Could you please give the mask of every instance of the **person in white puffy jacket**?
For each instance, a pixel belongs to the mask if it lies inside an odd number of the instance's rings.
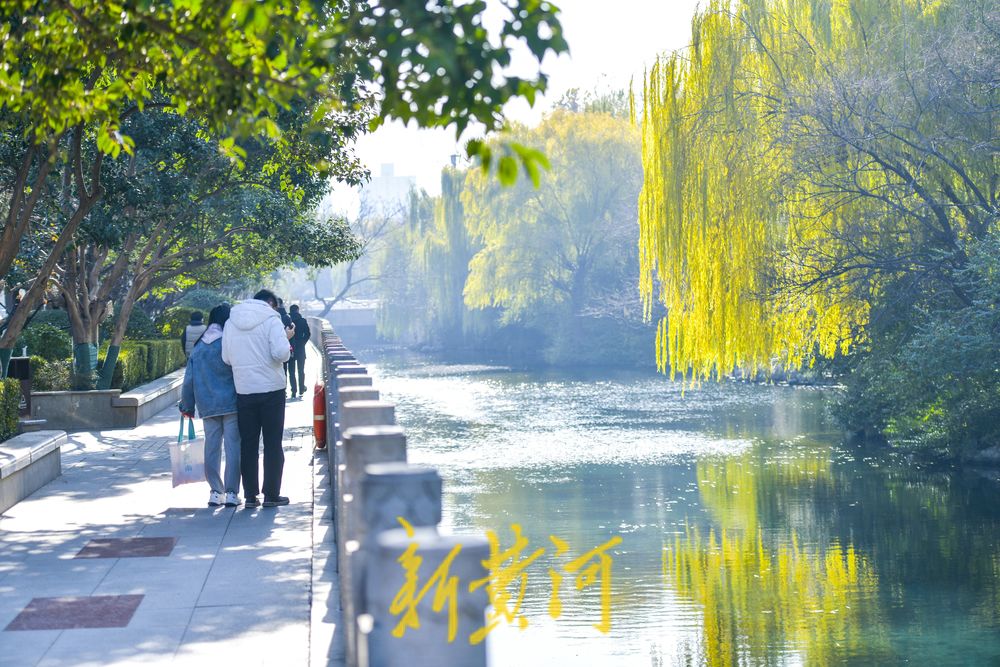
[[[280,495],[284,461],[282,445],[285,405],[285,377],[283,365],[290,357],[289,339],[294,335],[294,327],[285,329],[277,311],[277,297],[268,290],[261,290],[252,298],[234,306],[224,329],[222,343],[222,360],[232,367],[237,397],[237,417],[241,443],[241,473],[245,496],[245,508],[259,507],[258,492],[263,491],[265,508],[288,504],[288,498]],[[263,484],[261,489],[258,479],[261,436],[263,436]]]

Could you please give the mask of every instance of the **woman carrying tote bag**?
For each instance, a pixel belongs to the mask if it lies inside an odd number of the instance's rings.
[[[179,407],[181,414],[192,417],[196,408],[203,421],[205,436],[205,477],[211,488],[208,505],[234,507],[242,503],[238,495],[240,483],[240,439],[237,421],[237,399],[231,367],[223,362],[221,354],[223,329],[230,313],[229,304],[221,304],[211,310],[207,329],[195,344],[187,363]],[[225,444],[225,473],[224,480],[220,475],[223,440]]]

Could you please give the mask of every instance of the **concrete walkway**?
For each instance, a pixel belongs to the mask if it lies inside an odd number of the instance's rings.
[[[311,391],[302,399],[287,403],[284,446],[286,458],[282,491],[292,502],[283,508],[207,508],[208,488],[205,482],[172,488],[167,444],[176,439],[179,415],[173,406],[134,430],[73,434],[63,452],[63,475],[0,516],[0,665],[125,665],[170,663],[188,665],[309,665],[313,592],[313,474]],[[311,348],[307,368],[308,387],[313,387],[320,358]]]

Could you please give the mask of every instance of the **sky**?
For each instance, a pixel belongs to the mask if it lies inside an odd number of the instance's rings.
[[[520,100],[508,104],[504,111],[509,120],[534,125],[568,89],[578,88],[582,90],[627,88],[632,79],[640,86],[644,70],[653,64],[658,54],[684,47],[690,42],[690,20],[698,3],[694,0],[565,0],[558,3],[564,36],[569,44],[570,54],[557,57],[548,54],[542,64],[542,71],[549,75],[549,92],[537,99],[534,108]],[[436,196],[440,191],[440,171],[460,149],[453,129],[424,130],[394,121],[361,138],[357,145],[358,155],[375,176],[379,173],[382,164],[393,163],[396,176],[414,176],[417,186]],[[357,196],[349,187],[336,187],[327,205],[330,209],[352,215],[357,207]],[[524,54],[514,53],[512,65],[514,73],[533,64]]]

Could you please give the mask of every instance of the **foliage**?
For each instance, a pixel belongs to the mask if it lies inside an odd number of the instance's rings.
[[[626,120],[604,113],[576,112],[560,109],[545,118],[538,128],[514,128],[508,138],[542,148],[551,162],[536,188],[527,179],[507,188],[479,170],[443,170],[441,197],[414,196],[409,225],[390,234],[375,268],[380,277],[380,331],[393,339],[452,349],[460,348],[503,354],[520,362],[545,360],[560,364],[605,364],[637,362],[636,350],[651,340],[651,329],[642,323],[641,305],[635,287],[638,277],[635,203],[641,180],[638,135]]]
[[[234,298],[217,290],[200,287],[200,288],[193,289],[184,294],[179,301],[178,305],[199,310],[207,314],[213,308],[218,305],[225,303],[231,303]]]
[[[153,380],[159,378],[183,366],[187,362],[183,349],[178,340],[152,340],[140,342],[147,346],[147,380]]]
[[[194,308],[183,306],[178,306],[166,310],[161,316],[156,319],[155,324],[159,333],[163,338],[179,340],[180,336],[184,333],[185,329],[190,323],[191,314],[196,311],[202,312],[203,320],[207,322],[207,312]]]
[[[49,360],[40,356],[33,355],[30,359],[33,377],[32,384],[32,391],[65,391],[70,389],[73,366],[72,360],[65,358]]]
[[[15,347],[15,351],[19,353],[23,346],[27,346],[29,355],[38,356],[47,360],[58,360],[65,359],[72,354],[72,343],[67,331],[55,325],[44,322],[37,323],[34,321],[24,330]]]
[[[23,0],[0,1],[0,134],[4,168],[0,170],[4,223],[0,254],[0,277],[26,285],[25,310],[12,314],[0,344],[8,348],[23,327],[27,309],[42,301],[51,276],[61,262],[59,286],[71,311],[75,341],[93,342],[113,290],[124,281],[133,250],[142,268],[152,252],[151,270],[163,282],[188,279],[196,268],[254,270],[260,257],[332,263],[355,253],[346,225],[330,224],[294,229],[300,215],[280,215],[289,225],[268,225],[278,192],[304,208],[310,204],[297,177],[323,181],[330,177],[357,184],[364,174],[350,146],[360,132],[392,117],[426,126],[455,126],[460,133],[472,121],[492,130],[502,126],[502,106],[513,98],[533,99],[547,84],[541,71],[527,77],[502,75],[517,43],[538,63],[547,52],[566,52],[555,7],[541,0],[514,0],[495,16],[497,33],[490,36],[482,25],[485,3],[436,0],[428,4],[397,3],[387,6],[356,0],[330,4],[266,0],[229,3],[177,2],[30,3]],[[155,163],[162,174],[201,168],[212,176],[218,163],[270,194],[218,209],[234,211],[223,235],[248,241],[235,252],[213,255],[209,247],[220,237],[197,230],[215,217],[172,213],[182,227],[183,257],[170,236],[133,229],[139,203],[162,200],[139,187],[132,203],[100,203],[128,191],[120,182],[135,179],[146,115],[188,126],[187,138],[202,139],[202,152],[190,145]],[[123,308],[126,316],[137,298],[154,286],[152,277],[136,270]],[[186,188],[184,197],[164,197],[185,206],[227,188]],[[537,170],[538,156],[524,147],[510,146],[529,170]],[[291,255],[272,249],[274,237],[300,244]],[[229,223],[245,222],[247,210],[261,213],[249,230]],[[88,289],[98,296],[72,308],[71,300]],[[112,235],[93,238],[95,226]],[[184,277],[170,272],[191,265]],[[100,286],[89,285],[98,275],[105,279]],[[215,160],[199,160],[207,150]]]
[[[19,380],[7,378],[0,381],[0,442],[17,434],[19,426],[18,421],[21,396],[21,389]]]
[[[149,348],[142,343],[126,341],[121,346],[112,386],[126,391],[143,383],[147,377],[148,359]]]
[[[968,454],[1000,443],[1000,336],[1000,238],[995,233],[969,249],[969,265],[958,275],[962,291],[969,296],[971,304],[957,303],[955,295],[941,294],[936,302],[907,320],[892,316],[896,313],[876,311],[876,315],[897,323],[893,330],[880,330],[853,367],[849,392],[840,409],[841,417],[854,429],[872,433],[884,433],[891,444],[921,449],[933,455]]]
[[[125,338],[137,340],[159,337],[160,333],[153,320],[143,310],[135,309],[130,314],[125,330]],[[116,312],[113,316],[103,322],[101,328],[101,340],[110,340],[114,328],[118,322],[120,313]]]
[[[29,325],[36,325],[45,324],[53,326],[69,333],[69,323],[68,316],[65,310],[57,309],[43,309],[34,314]]]
[[[694,18],[692,47],[660,60],[644,80],[641,120],[645,179],[640,201],[641,291],[648,308],[657,299],[670,314],[659,321],[657,360],[661,369],[704,377],[741,367],[752,372],[776,363],[787,368],[848,351],[868,336],[871,310],[885,300],[887,285],[904,284],[924,294],[953,291],[963,300],[958,277],[966,260],[965,245],[996,225],[1000,90],[991,83],[1000,64],[1000,17],[995,4],[976,0],[827,3],[763,0],[736,3],[716,0]]]
[[[486,5],[437,0],[429,5],[400,3],[389,6],[350,1],[331,5],[267,0],[262,2],[78,3],[51,6],[7,0],[3,6],[0,36],[5,43],[0,68],[0,99],[15,112],[30,110],[35,124],[59,132],[82,122],[99,126],[98,147],[108,153],[131,147],[128,141],[116,135],[125,101],[141,106],[155,102],[163,84],[171,107],[182,113],[195,113],[218,125],[234,126],[242,134],[273,136],[280,132],[273,119],[280,110],[311,94],[324,96],[314,118],[365,106],[370,88],[380,90],[378,118],[412,119],[425,126],[456,125],[460,131],[473,120],[493,129],[500,125],[499,109],[514,96],[530,99],[546,86],[541,72],[533,80],[499,74],[510,63],[509,44],[522,41],[537,61],[549,51],[566,51],[554,6],[535,0],[512,3],[501,23],[497,42],[490,40],[480,20]],[[230,150],[238,156],[240,149],[230,142]]]
[[[146,340],[142,341],[124,341],[119,352],[118,362],[113,375],[112,387],[127,391],[137,386],[157,379],[184,366],[186,360],[179,340]]]
[[[464,291],[466,304],[474,308],[501,306],[505,323],[518,319],[541,304],[564,304],[573,316],[579,315],[602,287],[608,287],[613,274],[628,262],[629,249],[635,241],[635,202],[641,178],[638,138],[627,122],[604,114],[574,113],[559,110],[547,117],[538,128],[518,132],[526,141],[543,147],[553,167],[537,189],[523,181],[511,188],[501,188],[478,172],[469,173],[462,198],[469,234],[480,247],[469,263],[469,274]]]

